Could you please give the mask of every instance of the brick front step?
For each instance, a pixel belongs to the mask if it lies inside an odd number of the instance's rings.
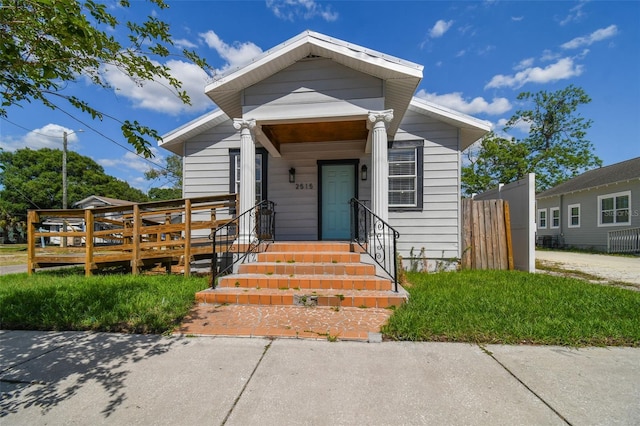
[[[306,252],[345,252],[347,253],[351,251],[351,243],[339,242],[277,242],[269,244],[267,251],[270,252],[293,252],[297,253]]]
[[[198,303],[219,304],[264,305],[305,306],[324,306],[366,308],[385,308],[402,305],[406,300],[406,294],[389,291],[319,290],[301,290],[256,289],[219,288],[215,290],[209,289],[196,293],[196,299]]]
[[[360,254],[348,252],[323,252],[319,251],[313,252],[276,252],[271,249],[267,252],[259,253],[257,257],[258,262],[279,263],[356,263],[360,262]]]
[[[357,276],[368,275],[375,275],[376,270],[374,265],[358,263],[289,263],[264,262],[260,263],[246,263],[239,266],[239,274],[247,274],[292,275],[353,275]]]
[[[296,275],[292,276],[284,275],[250,274],[236,274],[220,278],[218,282],[218,288],[285,289],[315,289],[358,290],[387,291],[392,290],[392,284],[390,280],[370,275],[357,276],[343,275]]]

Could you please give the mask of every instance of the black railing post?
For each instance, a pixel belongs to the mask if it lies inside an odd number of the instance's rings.
[[[374,213],[360,201],[354,198],[349,201],[353,207],[352,211],[351,232],[353,242],[358,244],[361,248],[369,254],[372,258],[394,281],[394,291],[398,292],[397,271],[397,240],[401,234]]]
[[[223,225],[213,230],[209,237],[212,239],[212,246],[213,250],[210,287],[215,288],[218,277],[230,273],[237,262],[245,260],[250,254],[260,252],[263,241],[274,241],[275,227],[275,203],[267,200],[263,200],[248,211],[242,213]],[[253,217],[253,227],[250,240],[238,242],[238,238],[245,222]],[[219,258],[223,264],[218,266]],[[217,243],[221,243],[219,249]],[[224,243],[226,248],[221,247]]]

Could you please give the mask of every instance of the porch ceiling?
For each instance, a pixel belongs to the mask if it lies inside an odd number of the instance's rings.
[[[262,130],[267,137],[277,145],[288,143],[315,142],[334,141],[361,140],[366,140],[368,135],[368,131],[365,120],[353,120],[351,121],[339,121],[323,122],[301,123],[277,124],[262,125]]]

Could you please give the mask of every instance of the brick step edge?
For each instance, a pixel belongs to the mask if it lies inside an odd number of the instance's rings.
[[[392,280],[370,275],[357,276],[343,275],[299,275],[295,276],[258,274],[238,274],[221,277],[218,281],[218,288],[249,288],[253,289],[257,288],[274,289],[313,289],[322,290],[331,289],[354,290],[385,291],[390,291],[393,286]]]
[[[323,252],[319,251],[313,252],[288,252],[268,251],[259,253],[258,252],[257,262],[262,263],[286,263],[290,264],[299,263],[360,263],[360,254],[349,252]]]
[[[257,262],[253,263],[244,263],[239,266],[239,274],[264,274],[289,275],[293,274],[300,275],[355,275],[359,276],[368,275],[374,275],[376,270],[375,266],[371,264],[355,263],[337,263],[321,262],[315,263],[297,262],[293,263],[271,262]]]
[[[352,247],[351,243],[343,242],[275,242],[268,245],[267,252],[299,252],[303,253],[307,252],[339,252],[343,253],[352,251]]]
[[[357,295],[352,292],[325,291],[319,292],[297,291],[245,291],[234,289],[225,289],[221,290],[206,290],[196,293],[196,299],[197,303],[217,304],[262,305],[308,306],[306,307],[319,306],[369,308],[387,308],[400,306],[407,301],[406,294],[391,292],[363,292]]]

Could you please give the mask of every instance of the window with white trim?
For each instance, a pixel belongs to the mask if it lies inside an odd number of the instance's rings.
[[[423,152],[423,141],[399,141],[393,142],[388,152],[389,177],[388,182],[388,187],[389,207],[395,210],[422,210]]]
[[[631,195],[631,191],[626,191],[622,192],[603,195],[597,197],[598,203],[598,226],[619,226],[630,225],[630,215]]]
[[[550,213],[551,220],[550,227],[552,229],[559,228],[560,226],[560,211],[559,207],[554,207],[549,209]]]
[[[538,219],[537,226],[538,224],[538,229],[546,229],[547,227],[547,210],[546,208],[544,209],[538,209]]]
[[[568,206],[568,228],[579,228],[580,226],[581,218],[580,220],[581,214],[581,208],[580,204],[572,204]]]

